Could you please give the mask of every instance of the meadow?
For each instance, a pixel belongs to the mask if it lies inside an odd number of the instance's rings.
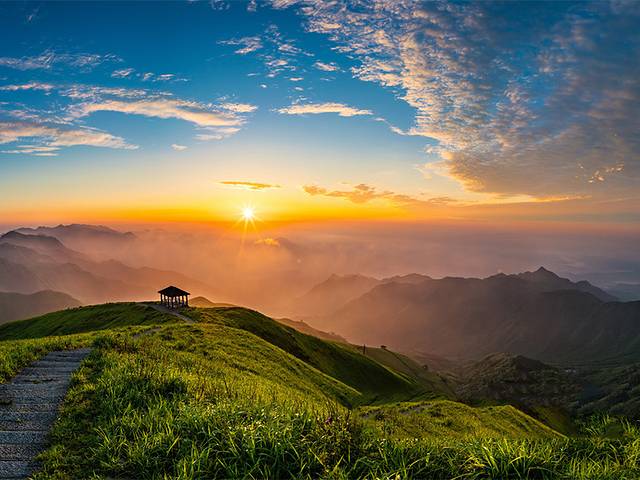
[[[511,406],[472,407],[455,401],[436,379],[394,370],[359,353],[355,348],[309,337],[250,310],[238,308],[191,309],[186,312],[197,322],[186,324],[138,305],[113,305],[72,310],[26,321],[22,341],[17,327],[0,327],[4,381],[22,365],[52,350],[91,344],[95,348],[75,376],[51,436],[51,447],[41,455],[43,469],[35,479],[120,478],[160,479],[251,478],[468,478],[631,479],[640,477],[640,430],[623,419],[600,415],[583,420],[576,435],[567,437]],[[99,315],[109,326],[97,325]]]

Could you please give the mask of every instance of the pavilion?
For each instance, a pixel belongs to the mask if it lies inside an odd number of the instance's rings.
[[[160,303],[166,307],[171,308],[188,307],[188,298],[190,293],[183,290],[174,286],[169,286],[159,291],[160,297]]]

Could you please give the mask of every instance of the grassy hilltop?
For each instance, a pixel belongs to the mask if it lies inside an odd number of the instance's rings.
[[[111,304],[70,310],[0,326],[0,378],[5,381],[24,365],[54,349],[93,345],[94,350],[76,376],[52,435],[52,446],[42,457],[44,468],[37,478],[452,478],[633,478],[639,477],[640,436],[634,427],[606,418],[590,423],[579,438],[568,438],[511,406],[472,407],[456,402],[443,379],[386,350],[364,355],[355,347],[307,336],[251,310],[235,307],[184,310],[194,324],[138,304]]]

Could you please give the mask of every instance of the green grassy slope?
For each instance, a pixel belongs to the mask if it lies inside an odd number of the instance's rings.
[[[5,382],[18,373],[18,371],[32,362],[41,358],[51,351],[58,350],[65,350],[84,347],[91,345],[93,339],[93,335],[89,334],[83,335],[73,335],[61,337],[47,337],[39,339],[7,341],[0,341],[0,384]]]
[[[252,311],[240,308],[211,310],[190,309],[184,312],[199,321],[192,324],[171,320],[135,305],[120,304],[69,311],[20,323],[27,336],[50,332],[97,329],[83,335],[46,337],[39,340],[0,341],[1,346],[92,337],[95,349],[76,376],[51,436],[51,447],[42,457],[44,470],[35,478],[165,478],[186,479],[219,478],[559,478],[639,478],[640,433],[627,424],[619,439],[567,439],[512,407],[475,408],[442,399],[423,399],[434,394],[405,374],[396,372],[350,348],[303,335]],[[419,402],[381,403],[416,397]],[[15,326],[7,332],[17,337],[20,329]],[[144,335],[133,336],[145,328]]]
[[[432,372],[426,369],[414,360],[407,356],[387,349],[366,347],[364,352],[366,356],[394,370],[402,373],[414,379],[432,391],[439,392],[446,398],[454,398],[455,394],[445,377],[435,372]],[[359,348],[355,347],[358,351],[362,351]]]
[[[150,307],[133,303],[114,303],[108,304],[84,307],[55,312],[31,319],[23,320],[0,325],[0,340],[13,340],[65,335],[136,325],[148,325],[166,322],[177,322],[175,317],[157,311]]]
[[[425,402],[412,402],[380,406],[363,407],[358,410],[360,416],[379,431],[380,435],[399,439],[429,437],[435,438],[462,439],[475,437],[490,438],[521,438],[536,439],[561,437],[558,433],[512,406],[498,406],[474,408],[461,403],[443,400]]]
[[[245,330],[278,347],[323,372],[354,388],[362,394],[361,403],[378,403],[445,396],[450,394],[444,389],[438,390],[439,385],[430,385],[397,371],[390,369],[366,356],[349,346],[340,343],[328,342],[315,337],[303,334],[292,328],[284,326],[258,312],[238,307],[211,309],[191,309],[188,314],[200,322],[223,325]]]

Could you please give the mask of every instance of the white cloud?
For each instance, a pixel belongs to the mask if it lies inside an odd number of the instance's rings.
[[[252,52],[256,51],[262,48],[263,46],[261,38],[258,36],[250,36],[237,39],[226,40],[218,42],[223,45],[238,46],[242,48],[236,49],[234,53],[241,55],[245,55]]]
[[[414,125],[407,130],[395,129],[396,133],[423,136],[438,142],[448,174],[470,190],[508,195],[531,195],[543,198],[552,195],[590,194],[637,191],[640,180],[640,125],[637,105],[640,100],[640,85],[636,63],[627,61],[640,55],[640,42],[636,35],[639,10],[607,3],[555,4],[524,3],[518,13],[508,5],[488,2],[454,3],[405,0],[366,2],[356,5],[339,2],[326,3],[301,0],[299,11],[306,19],[308,31],[326,34],[339,50],[357,62],[351,73],[357,78],[387,87],[416,111]],[[530,21],[544,15],[545,22]],[[280,8],[287,6],[278,0],[273,0]]]
[[[313,104],[297,104],[282,108],[277,110],[280,114],[297,115],[312,114],[335,113],[343,117],[348,117],[366,115],[372,115],[373,113],[369,110],[359,109],[340,103],[317,103]]]
[[[254,105],[241,103],[224,103],[219,106],[225,110],[226,110],[238,113],[250,113],[255,111],[258,107]]]
[[[231,136],[239,132],[241,128],[231,127],[219,127],[217,128],[211,128],[203,129],[203,133],[196,134],[195,138],[198,140],[203,141],[222,140]]]
[[[48,70],[58,66],[64,66],[82,69],[89,70],[103,63],[120,61],[119,57],[112,54],[80,54],[58,53],[52,50],[48,50],[37,56],[13,57],[0,57],[0,66],[26,71],[39,69]]]
[[[213,106],[204,105],[196,102],[165,98],[156,98],[158,99],[128,101],[116,100],[106,100],[83,103],[73,106],[70,111],[74,117],[83,117],[99,111],[108,111],[140,115],[165,119],[178,119],[192,123],[201,127],[216,127],[241,125],[244,120],[233,112],[221,110]]]
[[[86,128],[70,128],[23,122],[0,122],[0,144],[12,143],[26,138],[42,140],[42,145],[34,146],[30,144],[18,146],[12,153],[52,153],[60,147],[64,147],[81,145],[122,149],[134,149],[138,147],[127,143],[124,139],[96,129]]]
[[[189,147],[182,145],[177,144],[173,144],[171,145],[172,149],[173,149],[177,151],[183,151],[187,149]]]
[[[17,91],[34,90],[51,91],[54,87],[53,85],[45,83],[37,82],[30,82],[25,84],[20,84],[8,85],[0,86],[0,90],[5,91]]]
[[[135,70],[132,68],[126,68],[124,69],[116,70],[112,72],[111,77],[116,78],[126,78],[133,74]]]
[[[15,154],[28,154],[36,156],[56,156],[59,149],[58,147],[43,146],[31,145],[22,145],[13,150],[5,150],[0,153]]]
[[[319,61],[314,62],[314,67],[318,69],[323,71],[330,72],[339,71],[340,67],[336,64],[332,62],[328,63],[323,62]]]

